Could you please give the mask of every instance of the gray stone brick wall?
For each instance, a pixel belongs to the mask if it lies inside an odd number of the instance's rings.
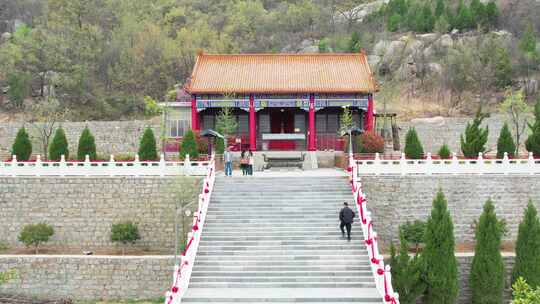
[[[441,120],[434,120],[431,122],[424,120],[415,120],[407,122],[401,122],[398,124],[401,129],[400,133],[401,147],[404,148],[405,144],[405,137],[407,130],[411,127],[415,127],[426,153],[429,152],[436,154],[441,146],[445,143],[449,146],[452,152],[460,153],[460,136],[465,130],[467,123],[473,120],[468,117],[446,117]],[[489,126],[489,132],[488,141],[486,146],[487,150],[496,153],[496,146],[498,137],[501,129],[505,121],[507,121],[507,116],[498,114],[494,114],[483,122],[483,126]]]
[[[39,222],[46,222],[54,227],[55,233],[49,244],[56,247],[75,248],[84,248],[88,250],[104,249],[116,246],[110,240],[110,230],[113,223],[126,220],[130,220],[138,224],[141,240],[137,243],[139,247],[170,253],[175,244],[173,240],[174,224],[175,193],[171,190],[178,181],[174,178],[143,177],[135,178],[118,177],[90,178],[66,178],[58,177],[36,178],[0,178],[0,240],[6,242],[12,247],[23,246],[16,238],[24,225]]]
[[[161,130],[159,121],[100,121],[78,122],[65,122],[61,124],[65,130],[71,155],[76,156],[78,141],[83,129],[88,126],[95,138],[97,153],[100,155],[107,156],[111,154],[133,154],[137,153],[140,139],[146,126],[151,126],[157,139],[159,139]],[[6,153],[10,150],[18,130],[22,125],[22,123],[0,123],[0,151]],[[44,154],[41,150],[41,146],[34,130],[31,126],[27,125],[27,130],[32,137],[33,147],[34,154]]]
[[[375,227],[382,241],[387,244],[390,240],[398,242],[398,226],[408,221],[413,221],[417,219],[426,220],[430,214],[433,200],[438,189],[442,188],[448,201],[448,206],[453,219],[455,239],[459,242],[468,242],[474,240],[474,224],[481,214],[485,202],[489,197],[494,201],[497,216],[506,221],[508,232],[504,240],[515,240],[517,236],[517,230],[529,198],[540,208],[540,176],[460,176],[435,176],[363,177],[362,180],[369,204],[369,209],[372,213],[375,223]]]
[[[458,263],[459,292],[458,304],[466,304],[471,303],[471,296],[472,296],[470,288],[469,279],[473,257],[475,255],[472,253],[457,253],[456,256]],[[515,260],[514,254],[503,254],[503,260],[505,268],[505,280],[504,303],[510,303],[512,294],[511,291],[511,275]]]
[[[78,300],[115,299],[156,299],[163,296],[171,283],[174,264],[174,258],[170,256],[119,257],[101,256],[0,256],[0,271],[15,269],[19,278],[0,286],[0,293],[4,293],[50,299],[63,298],[69,298]]]

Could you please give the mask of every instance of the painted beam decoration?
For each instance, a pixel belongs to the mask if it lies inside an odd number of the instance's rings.
[[[254,95],[254,105],[256,110],[260,110],[266,108],[300,108],[305,110],[309,110],[309,94],[290,94],[286,95],[264,94]],[[368,96],[357,94],[315,94],[315,108],[318,110],[328,107],[352,107],[367,110],[368,104]],[[210,108],[219,108],[230,107],[239,108],[245,110],[249,110],[249,95],[243,95],[225,96],[223,95],[196,95],[197,112]]]

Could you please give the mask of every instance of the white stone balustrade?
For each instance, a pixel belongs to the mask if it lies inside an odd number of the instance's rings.
[[[36,161],[24,162],[17,161],[15,155],[10,162],[0,162],[0,176],[9,176],[13,177],[28,176],[131,176],[135,177],[142,176],[179,176],[184,175],[205,176],[210,161],[190,161],[189,156],[183,161],[165,161],[163,153],[158,161],[140,161],[137,154],[134,161],[115,161],[114,157],[112,154],[109,161],[90,161],[87,154],[85,161],[66,161],[63,154],[60,161],[44,161],[38,156]]]
[[[355,160],[358,174],[363,176],[368,175],[454,175],[464,174],[485,175],[531,175],[540,174],[540,159],[535,159],[531,152],[528,158],[516,159],[509,159],[506,152],[503,159],[484,159],[480,153],[478,158],[474,159],[458,159],[454,152],[452,159],[433,159],[430,153],[423,159],[416,160],[412,159],[406,159],[404,154],[398,159],[381,159],[377,152],[374,159],[360,160]]]

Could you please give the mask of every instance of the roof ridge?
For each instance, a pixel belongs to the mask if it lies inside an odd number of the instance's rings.
[[[277,57],[294,56],[322,56],[320,57],[327,56],[366,56],[366,54],[360,53],[239,53],[234,54],[218,53],[205,53],[199,55],[200,57],[219,56],[227,57],[230,56],[246,57],[259,56],[273,56]]]

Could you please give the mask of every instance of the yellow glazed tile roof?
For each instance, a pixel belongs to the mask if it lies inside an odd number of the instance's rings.
[[[244,94],[253,93],[371,93],[378,90],[377,86],[368,63],[366,54],[362,52],[350,54],[233,54],[229,55],[221,54],[199,54],[190,80],[185,89],[192,94],[233,93],[240,93]]]

